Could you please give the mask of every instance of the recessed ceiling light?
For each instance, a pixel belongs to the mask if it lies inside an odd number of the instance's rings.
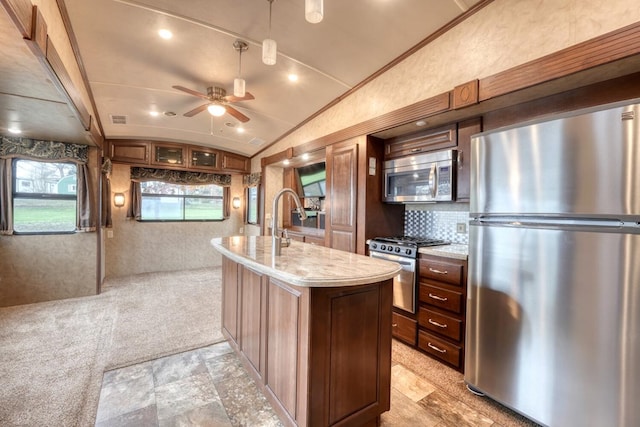
[[[289,81],[293,82],[297,82],[298,80],[298,75],[292,73],[288,75],[288,77]]]
[[[158,116],[160,113],[157,111],[150,111],[149,114],[154,117]]]
[[[418,126],[421,127],[426,125],[428,123],[424,120],[420,120],[415,123],[417,127]]]
[[[237,132],[241,134],[245,132],[245,129],[241,127],[238,127],[237,130]]]
[[[21,130],[17,128],[16,128],[13,127],[8,129],[9,132],[15,134],[20,134],[21,132]]]
[[[173,35],[171,31],[166,29],[162,29],[158,31],[159,36],[164,39],[167,40],[171,39]]]
[[[284,165],[289,165],[290,161],[287,159],[286,158],[283,162]]]
[[[308,160],[309,159],[309,155],[310,154],[306,153],[302,155],[302,159],[304,160]]]
[[[166,111],[168,112],[164,112],[164,115],[169,117],[176,116],[176,113],[171,111]]]

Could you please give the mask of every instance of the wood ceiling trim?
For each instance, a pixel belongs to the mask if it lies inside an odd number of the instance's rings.
[[[480,80],[479,95],[480,101],[482,101],[562,77],[640,53],[640,23],[636,23],[540,58],[493,75]]]
[[[30,0],[0,0],[0,2],[4,7],[20,32],[25,39],[31,39],[33,31],[33,11],[34,7]]]

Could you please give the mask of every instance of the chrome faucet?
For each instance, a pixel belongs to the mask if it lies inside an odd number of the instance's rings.
[[[294,190],[290,188],[282,188],[274,197],[272,211],[272,252],[275,257],[281,255],[281,248],[290,246],[290,240],[286,229],[283,230],[284,234],[284,240],[278,231],[278,203],[281,196],[286,193],[290,193],[294,200],[299,217],[302,220],[306,219],[306,214],[298,196]]]

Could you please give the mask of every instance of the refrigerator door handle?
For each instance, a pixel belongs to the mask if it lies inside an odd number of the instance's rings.
[[[521,227],[551,226],[564,227],[569,226],[613,228],[617,228],[628,227],[634,223],[625,222],[619,219],[575,218],[571,219],[567,218],[558,218],[539,216],[541,217],[523,216],[493,216],[489,217],[483,216],[479,216],[470,218],[470,223],[503,225]]]

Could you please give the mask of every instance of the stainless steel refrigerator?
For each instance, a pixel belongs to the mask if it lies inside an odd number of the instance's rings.
[[[472,162],[465,382],[471,387],[541,424],[549,426],[640,426],[640,99],[634,103],[613,104],[476,135],[472,140]]]

